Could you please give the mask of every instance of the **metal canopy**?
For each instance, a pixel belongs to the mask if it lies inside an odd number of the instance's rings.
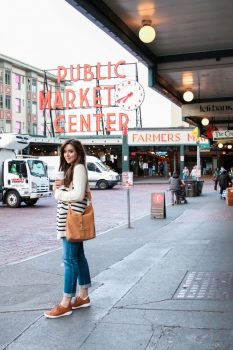
[[[138,60],[143,62],[149,67],[149,85],[179,105],[184,104],[182,96],[187,89],[191,89],[194,94],[194,102],[202,103],[206,102],[227,101],[233,100],[233,23],[232,19],[233,7],[233,0],[113,0],[65,0],[68,2],[125,47],[136,56]],[[142,43],[137,36],[144,19],[150,19],[156,31],[156,40],[149,44]],[[227,126],[233,126],[233,115],[227,115]],[[201,120],[196,119],[195,123]]]

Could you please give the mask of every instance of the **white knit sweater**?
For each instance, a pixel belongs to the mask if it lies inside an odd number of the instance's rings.
[[[71,203],[71,207],[74,211],[82,213],[87,206],[87,183],[88,179],[87,176],[87,172],[83,164],[79,164],[74,167],[73,181],[69,189],[64,187],[56,190],[54,195],[56,200],[58,201],[57,212],[57,237],[61,238],[66,236],[66,222],[68,207],[69,203]]]

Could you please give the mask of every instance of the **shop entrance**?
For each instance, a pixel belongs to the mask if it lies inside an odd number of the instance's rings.
[[[229,151],[223,151],[221,155],[219,155],[218,160],[218,167],[220,168],[222,166],[228,171],[230,171],[231,168],[233,168],[233,152]]]
[[[180,165],[179,161],[180,157],[180,150],[178,146],[152,146],[148,147],[138,146],[129,146],[130,158],[130,169],[134,174],[136,176],[146,176],[163,177],[168,178],[175,170],[178,174],[180,170]]]
[[[85,150],[87,155],[92,156],[94,156],[98,158],[106,165],[113,170],[119,173],[121,173],[122,169],[122,146],[120,145],[85,145]]]

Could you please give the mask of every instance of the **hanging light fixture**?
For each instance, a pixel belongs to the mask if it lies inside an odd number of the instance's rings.
[[[209,124],[209,119],[208,118],[204,118],[201,120],[201,124],[204,126],[210,125]]]
[[[191,102],[193,100],[194,96],[193,92],[191,91],[186,91],[185,93],[184,91],[183,98],[186,102]]]
[[[223,148],[223,144],[221,143],[219,143],[218,146],[218,148],[221,148],[219,149]]]
[[[139,37],[142,42],[147,43],[151,43],[155,38],[156,34],[155,30],[152,26],[152,21],[150,20],[143,20],[142,23],[142,27],[139,32]]]
[[[232,149],[232,145],[230,144],[226,147],[228,147],[228,149]]]

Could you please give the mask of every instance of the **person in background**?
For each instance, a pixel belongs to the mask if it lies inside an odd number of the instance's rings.
[[[219,168],[216,168],[213,174],[214,187],[214,191],[215,189],[217,192],[217,187],[219,180],[220,173]]]
[[[15,163],[12,163],[11,167],[10,168],[10,173],[17,175],[18,175],[17,168]]]
[[[220,171],[220,175],[225,171],[227,170],[222,166],[221,165]]]
[[[233,167],[231,167],[230,170],[229,175],[232,181],[233,179]]]
[[[222,198],[223,191],[227,189],[229,187],[231,187],[232,183],[231,179],[229,175],[225,169],[220,175],[219,179],[220,191],[220,198]]]
[[[138,172],[139,176],[142,176],[143,174],[143,161],[141,160],[139,160],[138,167]]]
[[[60,164],[59,171],[64,171],[65,176],[64,180],[56,180],[53,186],[54,196],[58,202],[57,211],[57,237],[62,239],[63,247],[64,271],[64,285],[63,296],[61,302],[50,310],[44,312],[44,317],[53,319],[72,314],[73,310],[90,306],[90,300],[88,294],[88,289],[91,285],[90,273],[88,263],[84,253],[83,242],[78,242],[72,243],[66,239],[66,221],[69,205],[71,205],[73,211],[79,214],[83,213],[87,205],[87,192],[89,189],[86,165],[86,158],[84,149],[80,141],[72,139],[66,141],[61,147]],[[79,290],[76,296],[77,279],[79,283]]]
[[[149,162],[145,161],[143,163],[143,175],[146,176],[148,175],[148,163]]]
[[[165,175],[164,174],[164,166],[162,161],[160,161],[158,166],[159,170],[158,168],[159,174],[161,176]]]
[[[196,169],[196,180],[199,181],[201,177],[201,168],[197,166]]]
[[[153,175],[153,164],[152,160],[149,160],[148,163],[148,175],[151,176]]]
[[[183,173],[183,179],[184,181],[188,179],[189,175],[189,168],[188,170],[187,166],[185,166],[182,173]]]
[[[168,177],[168,163],[166,159],[164,162],[164,170],[163,168],[164,172],[164,176],[167,177]]]
[[[170,177],[169,181],[170,187],[169,185],[169,189],[171,192],[171,204],[174,205],[174,196],[176,196],[176,202],[178,205],[178,197],[177,193],[180,188],[180,186],[185,185],[183,181],[180,179],[179,175],[175,172],[174,171],[172,177]]]
[[[193,181],[196,181],[197,179],[197,166],[195,166],[197,165],[193,166],[193,168],[190,174],[191,177]]]
[[[206,165],[207,165],[205,160],[203,160],[202,167],[202,174],[205,175],[206,175]]]

